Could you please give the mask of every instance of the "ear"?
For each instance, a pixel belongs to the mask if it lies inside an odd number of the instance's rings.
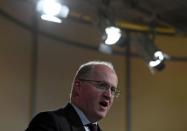
[[[80,81],[79,80],[75,80],[74,85],[74,87],[80,87]]]
[[[79,80],[75,80],[74,82],[73,89],[74,87],[73,91],[74,89],[74,94],[75,96],[79,96],[81,88],[80,89],[80,84],[81,84]]]

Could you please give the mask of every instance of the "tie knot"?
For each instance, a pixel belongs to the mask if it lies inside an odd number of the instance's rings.
[[[90,131],[97,131],[97,124],[91,123],[87,125],[89,127]]]

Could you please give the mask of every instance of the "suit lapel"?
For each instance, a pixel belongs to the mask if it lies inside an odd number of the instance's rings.
[[[63,112],[64,116],[67,118],[70,123],[72,131],[85,131],[85,129],[82,123],[80,118],[79,117],[77,113],[70,103],[68,103],[64,108],[62,112]],[[102,131],[99,125],[98,127],[98,131]]]
[[[80,118],[79,117],[77,113],[70,103],[68,103],[66,107],[64,109],[64,113],[66,116],[66,117],[70,123],[72,130],[73,131],[85,131],[85,129],[82,123]]]

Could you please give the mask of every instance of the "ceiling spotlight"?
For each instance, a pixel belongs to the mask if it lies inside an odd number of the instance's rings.
[[[164,54],[160,51],[156,51],[155,53],[154,51],[154,56],[152,60],[150,60],[148,65],[149,65],[150,68],[153,68],[159,71],[160,70],[164,69],[165,65],[164,62],[165,58]]]
[[[69,13],[69,9],[66,5],[62,5],[56,0],[40,0],[37,5],[37,10],[41,13],[41,17],[44,21],[45,20],[53,22],[61,23],[63,21],[59,18],[61,17],[65,18],[67,17]]]
[[[118,27],[110,26],[111,27],[106,27],[105,29],[104,40],[105,44],[110,45],[116,44],[118,42],[122,35],[122,33],[120,29]]]
[[[57,23],[62,23],[62,20],[57,17],[49,15],[47,15],[43,14],[42,16],[41,14],[41,19],[48,21],[54,22]]]
[[[139,38],[137,42],[140,44],[138,44],[139,46],[139,52],[143,57],[149,68],[152,72],[154,70],[159,71],[163,70],[165,67],[165,60],[169,58],[168,55],[167,55],[158,49],[155,44],[153,40],[154,37],[149,34],[142,34],[142,33],[136,36],[140,37]]]
[[[97,26],[102,37],[102,43],[106,44],[107,45],[112,45],[116,44],[124,38],[123,35],[123,34],[122,30],[118,27],[116,25],[113,18],[107,14],[107,11],[103,10],[98,10],[98,17]]]

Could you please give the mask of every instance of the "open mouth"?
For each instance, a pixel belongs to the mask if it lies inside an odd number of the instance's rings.
[[[102,107],[107,107],[108,105],[108,103],[104,101],[103,101],[99,103]]]

